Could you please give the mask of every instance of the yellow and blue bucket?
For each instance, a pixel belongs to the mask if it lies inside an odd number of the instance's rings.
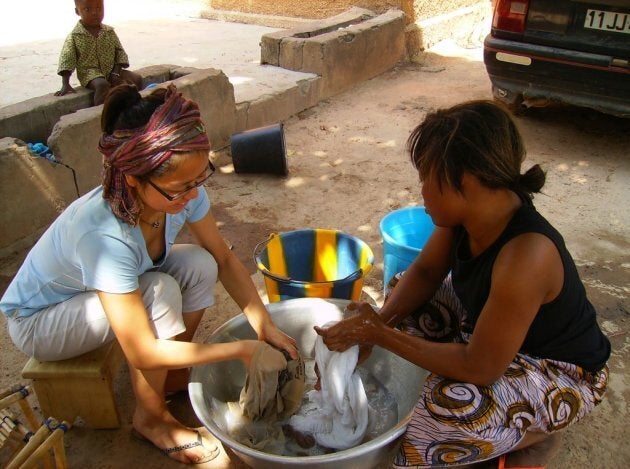
[[[305,229],[270,235],[269,239],[258,244],[254,251],[254,261],[264,277],[270,303],[295,298],[311,297],[344,299],[359,301],[365,275],[373,268],[374,256],[370,247],[363,240],[338,230],[322,229]]]

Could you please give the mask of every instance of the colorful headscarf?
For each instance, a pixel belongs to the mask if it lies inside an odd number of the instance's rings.
[[[173,152],[210,151],[210,145],[200,114],[198,104],[183,97],[172,83],[167,88],[163,103],[154,111],[146,125],[140,128],[115,130],[112,134],[103,133],[99,142],[99,150],[103,156],[103,197],[108,200],[115,214],[133,226],[137,224],[142,206],[141,202],[125,181],[125,175],[131,175],[141,177],[149,173],[171,158]]]

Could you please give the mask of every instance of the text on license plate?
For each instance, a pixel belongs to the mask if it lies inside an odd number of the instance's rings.
[[[586,15],[584,26],[585,28],[630,34],[630,14],[598,10],[592,9],[588,9]]]

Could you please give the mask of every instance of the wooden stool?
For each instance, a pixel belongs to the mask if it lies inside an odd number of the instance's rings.
[[[77,357],[65,360],[45,362],[30,358],[22,371],[22,378],[31,379],[43,414],[72,424],[79,415],[91,428],[119,428],[120,420],[113,393],[113,378],[124,358],[119,343],[115,340],[93,351]]]

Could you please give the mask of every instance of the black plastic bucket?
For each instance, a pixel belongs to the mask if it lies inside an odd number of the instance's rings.
[[[231,136],[231,152],[235,173],[241,173],[273,174],[286,176],[288,172],[283,128],[284,124],[280,123],[236,133]]]

